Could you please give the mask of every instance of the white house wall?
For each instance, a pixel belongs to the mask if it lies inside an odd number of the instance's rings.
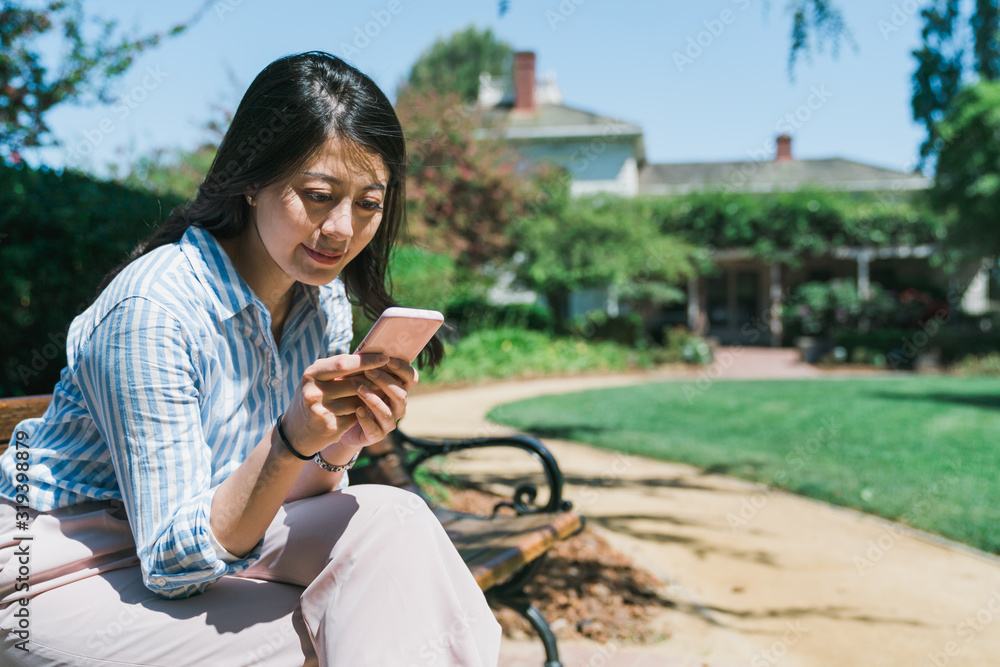
[[[601,193],[611,193],[629,197],[638,194],[638,167],[634,152],[634,146],[630,143],[609,143],[599,139],[552,143],[534,143],[518,147],[523,156],[534,162],[550,162],[566,169],[572,177],[571,192],[574,196]]]

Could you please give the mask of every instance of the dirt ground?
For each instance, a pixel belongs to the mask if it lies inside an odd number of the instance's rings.
[[[664,584],[654,590],[665,602],[657,613],[637,621],[633,639],[594,632],[593,639],[560,639],[560,650],[564,665],[677,666],[769,665],[798,666],[1000,666],[1000,558],[870,516],[686,466],[603,451],[576,443],[548,441],[567,479],[566,493],[599,537]],[[412,395],[403,429],[417,436],[496,436],[508,431],[483,419],[489,407],[520,398],[655,380],[693,381],[697,376],[688,372],[507,382],[452,391],[431,391]],[[533,475],[533,462],[496,449],[449,457],[447,472],[486,483],[516,474]],[[798,373],[790,356],[765,358],[742,349],[729,366],[712,379],[813,376],[813,368]],[[537,639],[505,639],[501,652],[501,666],[542,665],[542,650]]]

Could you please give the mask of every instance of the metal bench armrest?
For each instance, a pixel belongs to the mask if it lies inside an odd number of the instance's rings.
[[[499,503],[493,511],[505,506],[513,508],[518,515],[567,511],[572,508],[572,502],[562,498],[564,482],[563,475],[553,455],[540,441],[532,437],[517,435],[513,436],[460,439],[446,439],[434,440],[409,436],[396,428],[394,435],[398,444],[416,450],[417,456],[405,464],[411,474],[417,467],[430,458],[445,455],[459,451],[495,447],[514,447],[527,452],[541,464],[550,493],[547,504],[543,506],[534,506],[538,490],[536,484],[526,483],[518,485],[515,489],[510,503]]]

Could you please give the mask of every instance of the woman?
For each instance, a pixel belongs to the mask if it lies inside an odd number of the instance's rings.
[[[417,373],[408,363],[378,355],[348,355],[352,335],[349,296],[373,316],[394,303],[386,290],[388,256],[403,221],[405,154],[403,133],[389,101],[369,78],[328,53],[311,52],[277,60],[262,71],[248,89],[196,198],[164,223],[131,261],[119,268],[92,306],[73,321],[68,338],[68,361],[45,416],[20,423],[0,466],[0,664],[141,665],[485,665],[496,664],[500,632],[474,580],[435,518],[417,496],[391,487],[347,487],[347,471],[364,447],[385,438],[402,416]],[[432,364],[440,360],[442,346],[435,340],[424,353]]]

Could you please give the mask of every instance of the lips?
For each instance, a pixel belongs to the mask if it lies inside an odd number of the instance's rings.
[[[303,244],[302,246],[307,254],[315,261],[324,265],[330,265],[335,264],[341,260],[345,253],[343,252],[329,252],[311,248]]]

